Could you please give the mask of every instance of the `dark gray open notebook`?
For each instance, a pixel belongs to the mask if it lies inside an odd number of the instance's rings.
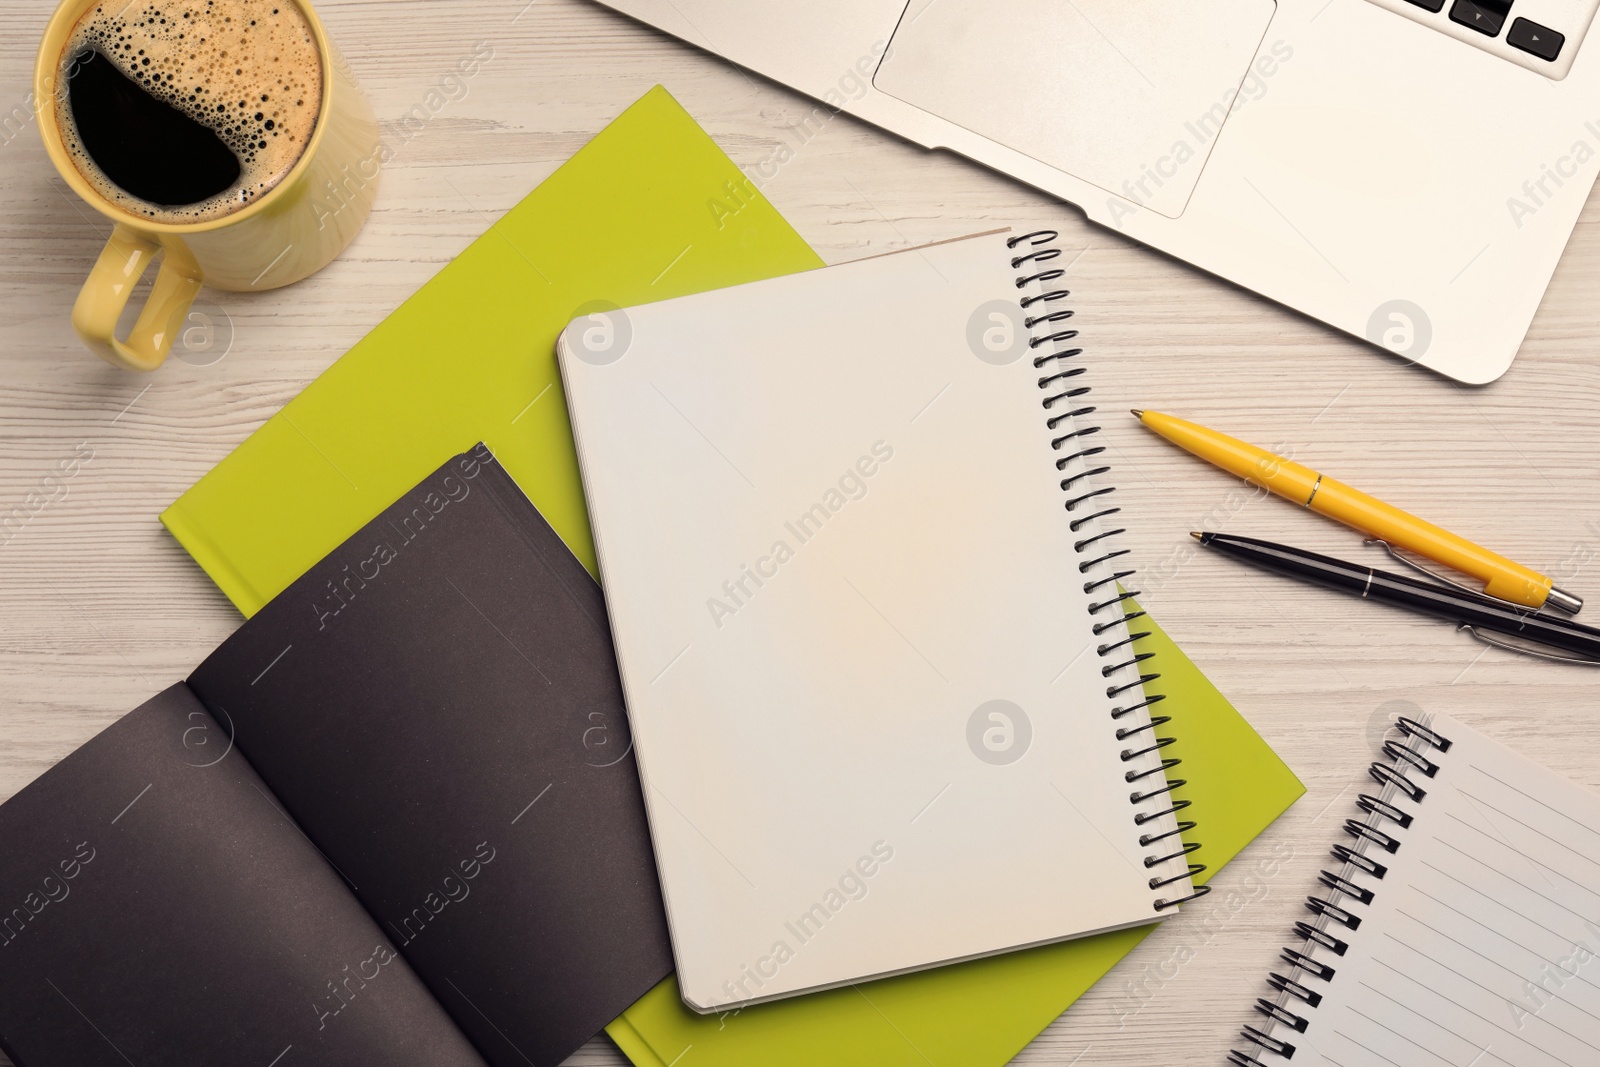
[[[118,721],[0,808],[0,1046],[22,1067],[126,1067],[130,1064],[382,1067],[556,1065],[671,971],[671,953],[600,589],[482,445],[450,462],[342,545],[243,626],[190,676]]]

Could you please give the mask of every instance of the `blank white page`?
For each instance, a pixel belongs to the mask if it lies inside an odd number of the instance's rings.
[[[1302,1033],[1285,1021],[1271,1025],[1271,1038],[1294,1044],[1293,1063],[1356,1067],[1451,1065],[1457,1067],[1588,1067],[1600,1061],[1600,797],[1442,714],[1426,725],[1451,744],[1444,753],[1417,737],[1406,748],[1439,768],[1432,778],[1413,766],[1405,776],[1426,794],[1417,801],[1391,785],[1380,797],[1413,820],[1410,827],[1364,812],[1361,819],[1399,842],[1393,855],[1370,841],[1359,853],[1387,867],[1381,878],[1346,866],[1342,876],[1373,895],[1369,905],[1330,890],[1318,894],[1360,918],[1356,930],[1326,918],[1319,927],[1349,946],[1342,956],[1326,947],[1298,947],[1334,973],[1322,978],[1307,968],[1277,970],[1324,999],[1314,1008],[1286,992],[1276,1002],[1307,1021]],[[1252,1049],[1261,1064],[1286,1062],[1281,1054]]]
[[[1126,638],[1117,607],[1092,617],[1090,603],[1115,599],[1115,584],[1084,592],[1109,572],[1074,546],[1095,535],[1096,497],[1069,514],[1063,504],[1096,485],[1086,478],[1066,493],[1057,439],[1074,432],[1077,398],[1046,411],[1040,382],[1083,357],[1033,364],[1054,347],[1028,348],[1018,303],[1041,288],[1015,282],[1052,264],[1016,268],[1004,235],[987,235],[579,320],[563,335],[560,356],[684,997],[703,1012],[1160,919],[1155,903],[1189,894],[1184,856],[1147,868],[1144,859],[1182,851],[1177,834],[1143,847],[1139,835],[1176,831],[1171,815],[1136,827],[1135,814],[1166,809],[1165,796],[1134,806],[1130,794],[1163,785],[1159,772],[1130,785],[1126,773],[1155,767],[1156,754],[1119,759],[1150,744],[1150,729],[1119,741],[1115,730],[1148,723],[1142,711],[1113,722],[1112,708],[1141,702],[1137,664],[1098,649]]]

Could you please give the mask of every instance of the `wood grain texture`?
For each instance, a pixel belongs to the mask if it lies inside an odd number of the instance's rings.
[[[1186,531],[1201,527],[1272,537],[1357,557],[1364,551],[1349,533],[1279,501],[1259,498],[1138,430],[1124,412],[1135,405],[1184,414],[1294,455],[1557,576],[1561,585],[1600,597],[1600,310],[1600,206],[1591,198],[1519,360],[1498,384],[1469,389],[1412,369],[1311,321],[1085,223],[1075,210],[958,159],[917,149],[841,115],[804,143],[794,130],[811,103],[582,0],[337,0],[318,7],[393,136],[400,118],[484,39],[495,56],[386,168],[375,212],[356,244],[326,272],[291,289],[252,296],[205,292],[205,308],[232,337],[225,359],[203,366],[176,359],[154,376],[138,379],[97,363],[80,348],[69,327],[69,307],[110,226],[69,195],[49,164],[28,113],[33,51],[53,4],[46,0],[7,0],[0,20],[0,514],[24,504],[61,460],[90,449],[93,458],[0,549],[0,796],[8,796],[134,705],[181,676],[239,624],[238,616],[158,524],[156,514],[643,91],[663,82],[739,164],[754,169],[787,145],[793,154],[763,190],[830,263],[1001,225],[1049,224],[1075,254],[1072,287],[1148,607],[1306,782],[1309,795],[1213,883],[1218,891],[1160,930],[1016,1060],[1029,1065],[1220,1064],[1353,798],[1383,706],[1395,700],[1454,714],[1589,786],[1600,786],[1596,673],[1524,660],[1387,609],[1319,593],[1196,555]],[[599,1038],[570,1062],[611,1066],[625,1061]]]

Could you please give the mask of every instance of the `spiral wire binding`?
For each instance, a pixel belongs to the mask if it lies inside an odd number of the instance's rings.
[[[1236,1067],[1269,1067],[1262,1054],[1289,1061],[1297,1049],[1292,1040],[1277,1035],[1279,1026],[1303,1035],[1310,1025],[1309,1013],[1320,1005],[1324,997],[1315,987],[1332,982],[1339,968],[1307,954],[1316,947],[1343,958],[1349,946],[1348,933],[1359,928],[1363,916],[1350,905],[1370,906],[1377,892],[1354,879],[1383,880],[1389,867],[1378,858],[1395,855],[1403,842],[1379,824],[1387,823],[1403,831],[1411,825],[1413,816],[1383,798],[1361,793],[1357,804],[1369,820],[1349,819],[1343,829],[1356,843],[1354,848],[1338,843],[1330,851],[1341,864],[1339,871],[1322,870],[1318,882],[1331,892],[1323,896],[1309,896],[1305,904],[1317,921],[1296,923],[1294,929],[1306,949],[1283,948],[1280,959],[1289,965],[1289,975],[1272,972],[1267,982],[1278,994],[1277,999],[1259,998],[1253,1008],[1268,1021],[1266,1030],[1246,1025],[1240,1034],[1255,1047],[1245,1051],[1231,1049],[1228,1062]],[[1409,771],[1433,779],[1441,765],[1420,751],[1423,745],[1442,755],[1453,743],[1412,718],[1401,717],[1396,724],[1406,742],[1387,740],[1382,749],[1389,762],[1372,762],[1368,774],[1380,787],[1391,788],[1419,804],[1427,791],[1406,776]],[[1420,741],[1418,749],[1407,742]]]
[[[1049,431],[1066,430],[1051,440],[1052,449],[1068,452],[1054,464],[1060,473],[1080,459],[1082,470],[1061,480],[1071,533],[1115,516],[1122,510],[1107,500],[1116,487],[1085,484],[1111,471],[1100,458],[1107,448],[1088,442],[1101,428],[1080,423],[1097,409],[1084,401],[1091,388],[1077,381],[1087,368],[1068,361],[1083,353],[1080,347],[1063,347],[1078,337],[1078,331],[1065,325],[1074,315],[1073,309],[1053,306],[1070,297],[1070,291],[1051,287],[1067,272],[1042,265],[1061,257],[1056,230],[1039,230],[1006,240],[1008,250],[1028,249],[1010,260],[1011,269],[1028,272],[1015,277],[1016,288],[1023,291],[1036,283],[1039,291],[1020,298],[1024,330],[1043,329],[1028,340],[1029,352],[1048,346],[1050,350],[1032,359],[1033,368],[1043,373],[1036,385],[1050,394],[1042,402]],[[1176,818],[1192,802],[1169,795],[1187,780],[1165,776],[1182,761],[1166,755],[1148,770],[1126,772],[1123,779],[1133,785],[1159,773],[1161,785],[1135,786],[1128,799],[1136,808],[1156,800],[1158,810],[1137,810],[1132,821],[1138,829],[1170,815],[1175,818],[1175,828],[1161,833],[1140,833],[1141,849],[1175,838],[1143,859],[1146,870],[1195,853],[1201,843],[1180,839],[1197,828],[1195,821]],[[1083,591],[1091,596],[1090,615],[1115,609],[1118,617],[1093,623],[1095,637],[1147,615],[1122,606],[1139,591],[1116,591],[1116,586],[1136,572],[1113,563],[1131,550],[1112,548],[1107,541],[1126,531],[1103,524],[1072,544],[1082,576],[1106,563],[1110,574],[1084,581]],[[1142,686],[1161,677],[1143,666],[1155,653],[1133,651],[1133,644],[1150,633],[1129,631],[1126,638],[1096,646],[1097,657],[1116,660],[1101,667],[1108,699],[1132,692],[1145,699],[1111,709],[1114,722],[1164,701],[1166,695],[1144,696]],[[1124,764],[1161,751],[1177,740],[1154,733],[1172,718],[1147,713],[1147,723],[1129,728],[1117,726],[1115,739],[1130,744],[1119,753]],[[1184,872],[1170,877],[1151,876],[1147,884],[1152,891],[1200,874],[1207,865],[1189,862]],[[1189,894],[1173,899],[1157,898],[1153,905],[1157,913],[1208,894],[1210,886],[1192,886]],[[1112,677],[1131,666],[1137,677],[1119,684]],[[1105,600],[1096,598],[1106,588]]]

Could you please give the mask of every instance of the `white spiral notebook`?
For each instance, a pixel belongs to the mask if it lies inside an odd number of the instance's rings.
[[[1600,796],[1527,760],[1454,719],[1438,714],[1420,722],[1403,718],[1370,773],[1379,788],[1359,798],[1360,816],[1345,824],[1346,841],[1333,848],[1338,864],[1321,874],[1322,891],[1306,901],[1312,920],[1296,924],[1297,941],[1268,979],[1276,995],[1256,1002],[1264,1021],[1243,1031],[1248,1044],[1230,1053],[1230,1063],[1246,1067],[1292,1063],[1296,1067],[1587,1067],[1600,1062]]]
[[[994,233],[623,311],[590,306],[562,335],[559,352],[685,1002],[702,1013],[1158,920],[1191,894],[1192,850],[1161,732],[1140,684],[1160,668],[1131,647],[1117,504],[1094,426],[1055,233]]]

